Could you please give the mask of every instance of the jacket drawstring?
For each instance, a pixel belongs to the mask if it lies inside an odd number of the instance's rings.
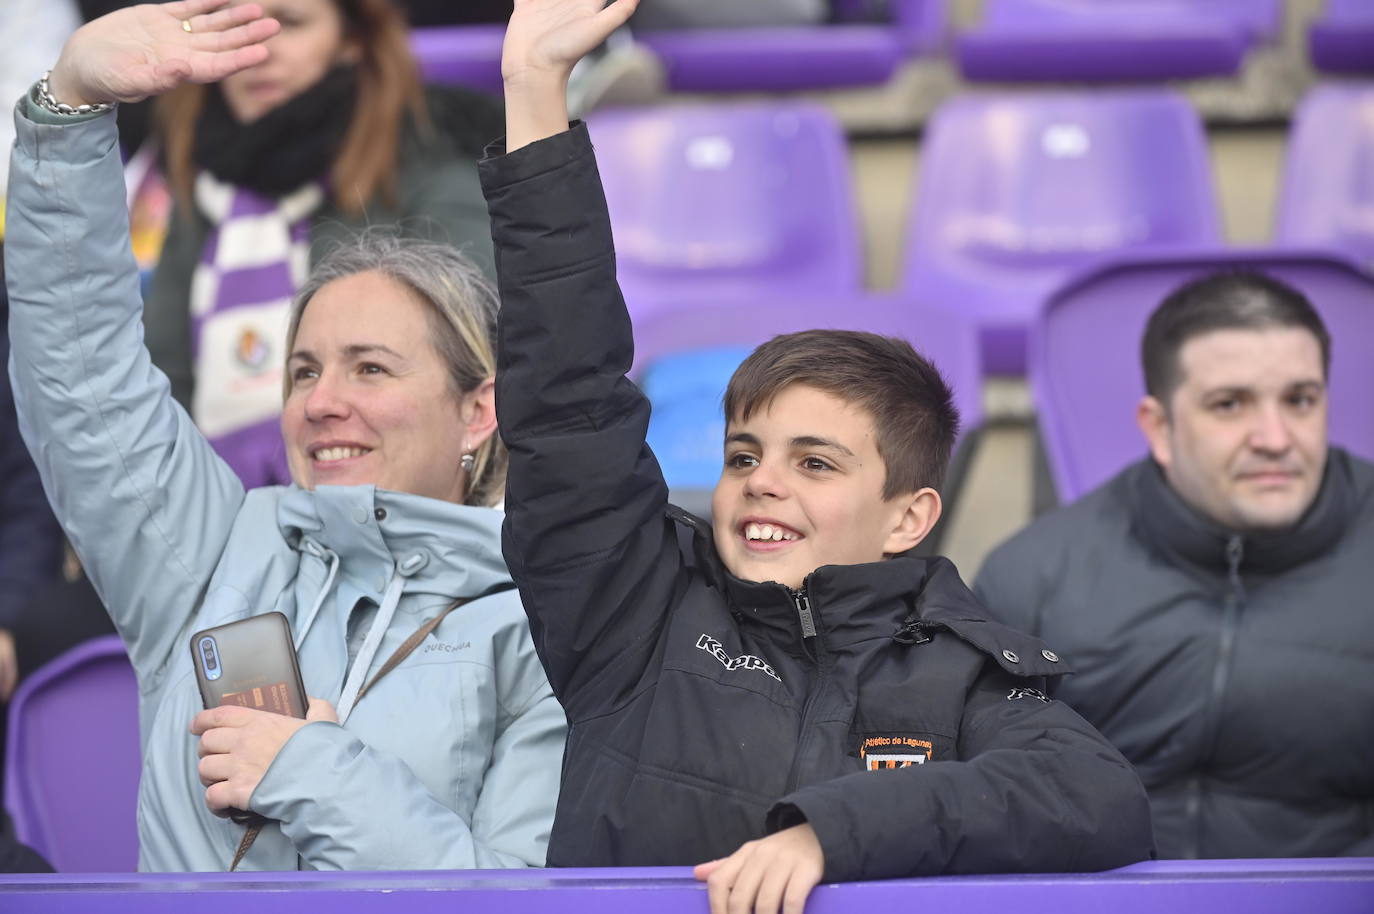
[[[411,571],[413,557],[400,567],[394,568],[380,606],[368,633],[350,669],[336,708],[340,724],[345,722],[354,707],[365,682],[367,673],[385,635],[391,624],[405,584],[405,579]]]
[[[319,591],[312,607],[298,631],[295,638],[295,649],[299,652],[308,632],[316,619],[328,594],[330,593],[340,565],[339,555],[331,550],[325,549],[307,538],[302,544],[304,550],[313,556],[329,563],[328,573],[325,582]]]

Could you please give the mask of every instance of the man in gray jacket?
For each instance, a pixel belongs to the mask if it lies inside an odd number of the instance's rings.
[[[1137,768],[1150,794],[1157,846],[1161,857],[1226,857],[1374,855],[1374,529],[1374,466],[1327,444],[1326,384],[1331,342],[1318,314],[1300,293],[1262,274],[1228,273],[1208,276],[1176,290],[1152,315],[1141,347],[1147,391],[1136,412],[1151,454],[1071,506],[1037,521],[991,554],[975,585],[986,606],[1006,622],[1055,643],[1077,670],[1056,692],[1106,735]]]

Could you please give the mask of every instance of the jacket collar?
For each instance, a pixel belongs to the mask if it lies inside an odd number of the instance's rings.
[[[1008,672],[1021,676],[1053,676],[1073,671],[1039,640],[990,620],[985,609],[965,584],[952,562],[942,556],[925,559],[903,554],[875,563],[821,566],[806,577],[805,586],[812,623],[827,650],[839,650],[862,641],[890,639],[909,644],[923,643],[935,632],[948,631],[991,657]],[[747,582],[727,571],[716,552],[709,524],[670,505],[670,516],[692,528],[696,566],[712,586],[725,593],[733,613],[767,630],[794,655],[802,651],[801,621],[794,591],[776,582]]]
[[[1168,483],[1160,466],[1149,458],[1128,471],[1133,522],[1146,541],[1196,567],[1212,572],[1228,570],[1228,545],[1238,541],[1241,573],[1276,574],[1311,560],[1330,550],[1343,536],[1355,513],[1354,486],[1349,455],[1333,447],[1329,450],[1322,483],[1312,504],[1292,528],[1275,533],[1241,534],[1218,525],[1189,506]]]
[[[510,577],[500,551],[501,512],[489,508],[464,506],[426,497],[363,486],[321,486],[310,492],[292,485],[277,503],[277,524],[284,539],[299,550],[307,540],[339,556],[341,573],[366,593],[380,592],[394,570],[411,579],[406,589],[455,596],[473,596],[509,586]]]

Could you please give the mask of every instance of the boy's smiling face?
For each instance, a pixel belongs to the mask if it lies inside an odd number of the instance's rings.
[[[792,588],[801,587],[806,576],[819,566],[868,563],[915,546],[939,517],[939,498],[931,489],[883,500],[886,466],[878,450],[874,423],[866,409],[810,386],[793,383],[745,420],[734,419],[727,424],[724,467],[713,496],[713,526],[717,549],[726,567],[736,576],[747,581],[774,581]]]

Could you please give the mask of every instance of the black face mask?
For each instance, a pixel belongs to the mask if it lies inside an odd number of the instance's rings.
[[[248,124],[240,124],[233,116],[217,87],[210,87],[205,106],[196,126],[193,154],[194,164],[222,181],[247,188],[270,197],[280,197],[313,180],[327,178],[355,110],[357,95],[357,75],[354,66],[336,67],[313,86]]]

